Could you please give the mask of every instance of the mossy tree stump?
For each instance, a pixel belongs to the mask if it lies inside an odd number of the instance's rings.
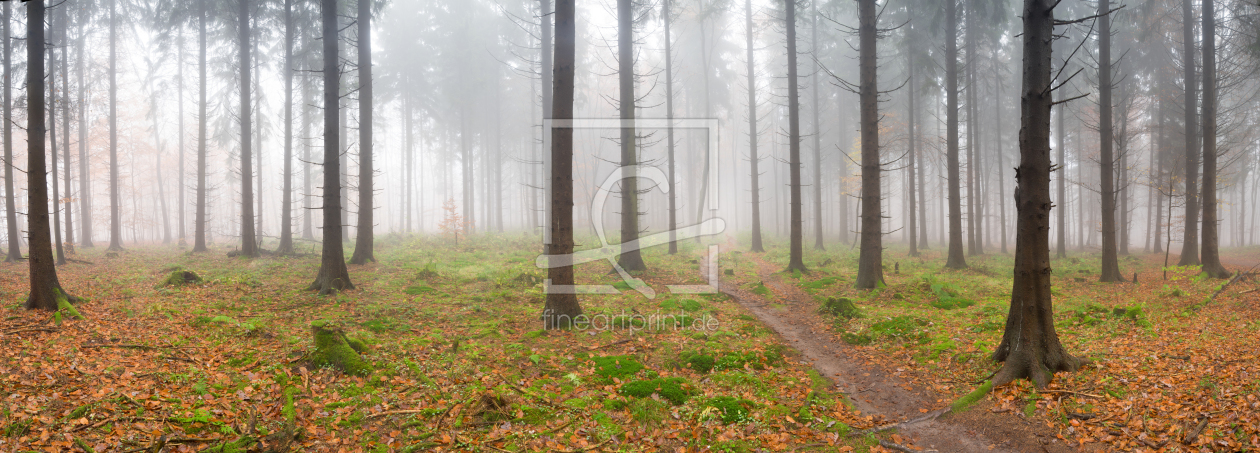
[[[347,374],[366,375],[371,371],[371,366],[361,358],[359,353],[365,346],[361,340],[348,338],[342,329],[326,321],[314,321],[311,326],[315,344],[315,350],[311,356],[311,364],[317,367],[333,367]]]
[[[203,281],[201,277],[192,271],[177,270],[172,272],[162,281],[162,286],[181,286],[197,284],[201,284]]]

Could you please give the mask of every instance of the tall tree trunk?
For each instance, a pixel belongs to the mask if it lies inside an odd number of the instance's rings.
[[[1102,246],[1101,271],[1100,282],[1118,282],[1123,280],[1118,267],[1117,242],[1115,171],[1114,166],[1115,159],[1113,149],[1115,142],[1113,127],[1113,114],[1110,41],[1111,36],[1109,0],[1099,0],[1098,7],[1099,16],[1098,86],[1099,84],[1100,180]]]
[[[184,56],[184,27],[180,24],[177,39],[177,69],[176,74],[178,117],[177,123],[178,131],[178,164],[177,183],[178,187],[177,202],[177,232],[178,243],[181,249],[186,245],[186,234],[185,165],[185,155],[184,102],[183,98],[184,88],[183,70],[185,61]]]
[[[957,4],[957,0],[946,0],[946,98],[947,147],[946,152],[949,207],[949,241],[946,268],[961,269],[967,267],[963,250],[962,231],[961,193],[959,172],[958,113],[958,91]]]
[[[755,75],[754,40],[754,33],[751,0],[745,0],[746,62],[746,69],[748,96],[749,142],[751,189],[751,252],[765,252],[763,245],[761,227],[760,200],[761,196],[759,178],[758,133],[757,122],[758,116]],[[672,210],[672,194],[671,196],[671,212]],[[844,229],[842,220],[841,230]]]
[[[1201,252],[1203,273],[1215,278],[1227,278],[1231,275],[1220,262],[1219,250],[1217,190],[1217,119],[1218,107],[1216,77],[1216,26],[1214,0],[1202,0],[1203,62],[1203,99],[1202,114],[1203,130],[1202,241]]]
[[[28,120],[27,129],[28,143],[27,164],[30,249],[29,258],[30,292],[25,304],[26,309],[58,310],[60,304],[78,301],[75,297],[67,295],[61,287],[54,262],[50,233],[48,185],[45,149],[45,88],[44,47],[45,39],[44,22],[45,8],[43,0],[35,0],[24,3],[27,7],[27,94]]]
[[[821,173],[822,163],[820,138],[821,134],[821,126],[819,120],[819,92],[821,87],[818,81],[819,70],[817,57],[818,41],[818,21],[817,0],[813,0],[811,4],[811,52],[813,56],[811,70],[812,124],[814,128],[813,139],[813,147],[814,181],[813,186],[815,250],[825,250],[823,238],[822,181]],[[912,253],[917,254],[911,245]],[[911,227],[911,234],[913,234],[913,227]]]
[[[662,0],[662,14],[664,22],[665,45],[666,113],[669,127],[666,132],[667,159],[669,192],[668,197],[668,227],[670,240],[667,252],[672,255],[678,252],[676,236],[677,224],[677,200],[675,141],[673,126],[674,107],[672,55],[671,15],[670,0]],[[759,230],[759,224],[754,221],[753,233],[754,252],[758,249],[760,243]],[[756,184],[754,178],[753,189],[756,193]],[[753,153],[755,157],[755,144]]]
[[[879,150],[879,122],[877,76],[877,51],[876,47],[877,29],[876,0],[859,0],[859,57],[860,105],[862,184],[862,219],[858,271],[855,281],[855,287],[862,289],[876,288],[883,280],[882,267],[882,215],[881,168]]]
[[[1197,93],[1195,52],[1196,52],[1193,15],[1191,0],[1182,0],[1183,48],[1182,57],[1184,96],[1185,152],[1185,212],[1183,230],[1182,249],[1178,265],[1183,266],[1200,264],[1198,229],[1199,203],[1197,186],[1200,142],[1197,137],[1199,127],[1197,111]]]
[[[322,201],[323,231],[321,265],[316,278],[308,289],[327,295],[355,287],[350,280],[344,256],[341,222],[341,171],[338,156],[340,149],[340,132],[339,113],[340,91],[338,61],[340,42],[337,38],[338,24],[338,0],[321,0],[321,13],[323,54],[324,134],[323,145],[324,165]]]
[[[976,193],[977,193],[976,174],[978,167],[976,147],[978,131],[978,127],[975,91],[977,87],[975,71],[976,51],[976,36],[978,32],[975,17],[977,15],[975,1],[967,1],[965,11],[965,31],[966,61],[964,71],[966,98],[966,124],[967,132],[966,151],[967,165],[966,169],[967,187],[967,251],[969,256],[979,255],[978,246],[978,227]]]
[[[802,232],[803,226],[802,209],[800,144],[798,74],[796,41],[795,0],[786,0],[786,33],[788,76],[789,151],[790,221],[790,255],[787,270],[804,272],[808,271],[803,261]]]
[[[1017,185],[1015,191],[1018,219],[1014,273],[1010,307],[1002,341],[993,355],[994,360],[1004,363],[994,376],[992,383],[996,386],[1025,378],[1030,379],[1037,388],[1044,388],[1058,371],[1075,371],[1082,363],[1063,349],[1054,327],[1049,249],[1051,152],[1050,141],[1052,66],[1051,54],[1054,35],[1052,0],[1024,0],[1023,21],[1023,72],[1021,102],[1020,163],[1016,173]]]
[[[619,107],[622,124],[620,131],[621,161],[621,243],[622,251],[618,258],[618,264],[627,271],[646,270],[639,248],[639,206],[637,160],[637,139],[634,121],[636,115],[635,82],[633,44],[633,15],[631,0],[617,0],[618,26],[618,39]]]
[[[15,262],[23,259],[20,248],[21,240],[18,229],[13,178],[12,115],[11,91],[12,85],[11,74],[13,69],[11,58],[12,50],[11,27],[12,15],[10,2],[3,3],[4,12],[3,37],[3,59],[4,71],[3,78],[4,84],[3,91],[3,131],[5,196],[7,221],[7,234],[8,248],[5,262]]]
[[[1008,251],[1007,246],[1007,235],[1006,204],[1004,196],[1006,194],[1004,183],[1005,179],[1004,172],[1005,166],[1003,149],[1002,118],[1001,103],[1003,99],[1001,88],[1001,80],[1000,78],[995,81],[995,136],[998,140],[995,140],[995,148],[998,161],[998,166],[997,164],[999,187],[997,200],[999,205],[1000,221],[1000,252],[1005,255]]]
[[[918,131],[916,106],[915,68],[911,53],[907,51],[908,59],[907,64],[908,78],[907,82],[908,96],[908,109],[907,113],[908,127],[908,155],[909,161],[907,177],[908,188],[907,193],[908,206],[907,237],[909,241],[909,256],[919,256],[917,235],[915,230],[917,219],[916,206],[917,202],[915,188],[915,173],[922,170],[916,168]]]
[[[207,208],[207,139],[207,45],[206,2],[198,2],[200,8],[199,13],[199,89],[197,181],[194,245],[193,252],[206,252]]]
[[[65,220],[64,224],[65,228],[64,244],[74,244],[73,220],[72,213],[73,209],[71,185],[73,180],[72,173],[70,146],[70,127],[69,68],[68,48],[70,44],[68,29],[69,23],[68,3],[60,8],[60,25],[58,29],[61,39],[62,45],[61,49],[62,53],[61,75],[63,99],[62,105],[62,141],[64,198],[59,198],[57,203],[59,207],[64,203],[63,209]]]
[[[251,39],[249,12],[249,0],[239,0],[238,5],[239,34],[238,39],[240,86],[240,147],[241,215],[241,255],[245,257],[259,257],[258,245],[255,233],[253,171],[252,134]]]
[[[284,0],[284,77],[284,148],[281,232],[276,252],[279,255],[290,255],[295,253],[293,242],[293,202],[292,191],[293,167],[292,163],[293,157],[293,75],[295,68],[293,63],[294,23],[292,8],[293,0]]]
[[[551,188],[550,215],[548,290],[542,318],[546,329],[566,328],[583,312],[574,292],[550,289],[554,287],[568,287],[574,285],[574,270],[571,257],[573,250],[573,128],[554,127],[544,133],[552,133],[550,156],[551,172],[549,184]],[[553,111],[547,115],[558,120],[570,120],[573,116],[574,78],[576,33],[575,20],[575,0],[557,0],[555,16],[555,50]]]
[[[47,102],[51,104],[47,106],[47,116],[48,138],[50,142],[52,195],[53,241],[57,266],[66,264],[61,235],[60,202],[61,198],[58,186],[58,155],[56,121],[57,100],[56,85],[57,62],[55,49],[57,36],[58,20],[55,14],[51,21],[50,31],[47,35],[49,43],[47,55],[48,66],[47,75]]]
[[[80,223],[80,246],[86,248],[93,247],[92,228],[92,217],[90,175],[87,151],[88,132],[85,72],[84,65],[88,17],[90,13],[88,8],[79,8],[79,35],[76,53],[76,68],[78,87],[78,116],[79,120],[78,137]]]
[[[116,46],[117,34],[116,11],[118,0],[110,0],[109,21],[109,98],[110,158],[111,231],[110,245],[107,250],[122,251],[121,200],[119,191],[117,151],[117,95]]]
[[[919,157],[921,145],[916,146],[917,178],[917,197],[916,202],[918,207],[919,237],[918,246],[920,250],[929,250],[928,231],[927,206],[927,198],[925,195],[925,175],[927,167],[924,160]],[[918,122],[921,107],[916,96],[916,108],[915,112],[916,124],[915,132],[913,138],[917,144],[922,142],[921,130],[923,126]]]
[[[373,213],[374,208],[373,191],[374,187],[373,144],[373,82],[371,68],[371,2],[367,0],[358,0],[357,3],[359,92],[359,157],[358,202],[358,213],[355,250],[350,261],[351,264],[364,264],[369,261],[375,262],[374,254]]]
[[[1154,189],[1152,195],[1155,199],[1154,218],[1153,224],[1154,230],[1152,235],[1154,244],[1152,251],[1157,254],[1164,253],[1162,236],[1163,232],[1163,212],[1164,172],[1165,157],[1167,152],[1166,143],[1166,121],[1165,98],[1161,94],[1157,99],[1158,105],[1156,110],[1157,122],[1156,136],[1152,137],[1156,144],[1155,153],[1152,157],[1151,163]],[[1164,86],[1161,70],[1160,85]],[[1171,192],[1171,187],[1167,189]]]
[[[311,132],[312,121],[310,117],[315,98],[313,91],[314,83],[308,82],[302,85],[303,106],[302,113],[302,145],[303,181],[302,238],[306,240],[314,240],[312,220],[312,212],[315,208],[312,202],[312,181],[315,167],[312,163],[311,151],[313,147],[312,143]]]
[[[1056,116],[1058,133],[1056,134],[1058,158],[1058,166],[1056,170],[1057,196],[1055,201],[1059,208],[1057,214],[1057,235],[1056,258],[1066,258],[1066,217],[1068,202],[1066,192],[1066,157],[1065,139],[1067,131],[1064,125],[1065,111],[1061,109]],[[1063,95],[1059,95],[1061,100]]]

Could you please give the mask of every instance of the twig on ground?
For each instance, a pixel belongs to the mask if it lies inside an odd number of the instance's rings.
[[[1206,426],[1208,422],[1209,418],[1207,417],[1202,417],[1196,427],[1190,431],[1183,441],[1183,443],[1189,445],[1193,443],[1198,436]]]
[[[936,450],[914,450],[908,447],[888,441],[880,439],[878,442],[880,446],[905,453],[919,453],[936,452]]]
[[[55,332],[59,330],[59,329],[51,327],[44,327],[40,326],[34,327],[29,326],[25,327],[2,332],[4,335],[8,335],[26,332],[33,332],[37,331],[42,332]]]
[[[1100,399],[1105,397],[1098,395],[1090,394],[1067,390],[1041,390],[1040,393],[1059,394],[1069,394],[1088,397]]]

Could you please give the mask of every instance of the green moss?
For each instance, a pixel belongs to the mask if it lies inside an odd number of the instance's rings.
[[[688,367],[697,372],[702,373],[708,373],[713,369],[715,362],[714,356],[703,354],[696,354],[686,358],[685,359]]]
[[[645,367],[633,356],[603,356],[590,358],[595,364],[595,370],[597,375],[611,380],[615,378],[623,380],[635,374]]]
[[[873,324],[870,328],[872,332],[895,338],[921,338],[925,333],[922,328],[928,325],[927,321],[909,316],[898,316]]]
[[[316,321],[311,324],[314,338],[315,350],[311,355],[311,363],[318,367],[334,367],[348,374],[365,375],[371,371],[371,366],[361,358],[358,352],[353,348],[342,330],[325,321]]]
[[[855,345],[868,345],[872,343],[873,339],[872,337],[863,333],[843,332],[841,336],[842,341],[848,344]]]
[[[217,453],[245,453],[250,450],[248,449],[257,443],[257,440],[249,436],[244,436],[232,441],[222,443],[200,451],[204,452]]]
[[[861,312],[851,300],[847,298],[828,298],[820,308],[820,312],[848,319],[858,318],[861,317]]]
[[[754,402],[744,399],[739,399],[728,396],[719,396],[712,399],[707,402],[707,407],[714,409],[717,414],[723,422],[727,424],[740,422],[748,420],[750,411],[754,406]]]
[[[422,284],[414,286],[409,286],[404,290],[405,294],[412,295],[418,295],[431,292],[435,292],[437,290],[427,285]]]
[[[759,282],[753,287],[752,292],[758,295],[765,296],[770,296],[771,294],[770,290],[764,284],[764,282]]]
[[[953,403],[950,407],[950,412],[955,413],[962,412],[966,410],[976,403],[991,391],[993,385],[991,380],[986,380],[982,385],[970,393],[962,397]]]
[[[175,270],[170,272],[164,280],[160,284],[160,286],[180,286],[200,284],[204,281],[199,275],[191,271],[179,270]]]
[[[676,377],[672,378],[661,378],[649,380],[642,380],[630,382],[623,385],[620,390],[622,394],[638,398],[645,398],[650,396],[654,393],[676,405],[684,404],[692,395],[696,394],[695,388],[683,378]]]
[[[54,289],[58,308],[57,313],[63,316],[76,319],[86,319],[83,315],[82,316],[71,303],[65,293],[58,289]]]

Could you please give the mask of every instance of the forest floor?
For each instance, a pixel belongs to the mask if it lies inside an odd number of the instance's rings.
[[[1093,362],[1076,373],[1058,373],[1049,388],[1038,391],[1025,381],[998,388],[962,415],[945,415],[998,440],[1011,437],[1002,433],[1024,425],[1050,452],[1061,442],[1076,451],[1209,452],[1260,452],[1260,282],[1245,275],[1213,297],[1226,281],[1202,278],[1194,267],[1163,267],[1164,255],[1138,253],[1121,257],[1121,271],[1138,282],[1099,283],[1099,255],[1079,252],[1053,261],[1056,330],[1068,351]],[[828,299],[849,299],[858,309],[857,316],[825,315],[828,340],[847,343],[849,355],[939,397],[934,411],[973,391],[1000,366],[987,358],[1001,338],[1009,302],[1013,257],[991,249],[989,255],[968,257],[969,270],[945,271],[943,251],[932,249],[913,259],[895,243],[884,257],[886,288],[858,292],[851,285],[857,266],[856,251],[806,251],[807,273],[784,273],[788,258],[783,246],[764,254],[732,252],[730,261],[756,263],[735,274],[737,285],[777,301],[783,312],[800,312],[792,308],[822,307]],[[1247,272],[1260,261],[1260,248],[1223,250],[1223,260],[1231,271]],[[1024,446],[1015,451],[1041,451]]]
[[[665,285],[702,283],[703,247],[686,240],[679,255],[665,255],[662,247],[644,252],[650,270],[639,275],[656,293],[652,300],[638,294],[601,260],[579,266],[579,283],[613,285],[621,294],[581,296],[593,329],[541,331],[542,271],[534,266],[538,239],[522,235],[478,237],[455,246],[443,239],[391,236],[377,242],[377,263],[349,268],[357,289],[326,298],[304,290],[318,269],[318,256],[229,258],[225,248],[194,256],[174,247],[139,246],[117,254],[83,248],[59,273],[67,292],[90,299],[77,307],[86,320],[23,310],[26,263],[0,265],[0,451],[600,451],[894,451],[882,445],[957,452],[942,437],[958,438],[997,451],[1073,451],[1260,451],[1260,282],[1237,280],[1210,303],[1203,303],[1223,282],[1198,278],[1195,268],[1172,267],[1162,280],[1162,254],[1124,257],[1121,269],[1140,283],[1097,284],[1097,257],[1081,253],[1055,262],[1056,323],[1065,348],[1094,362],[1077,373],[1059,373],[1050,388],[1038,392],[1025,382],[998,388],[968,411],[868,435],[865,430],[938,412],[974,389],[998,367],[986,357],[1000,337],[1009,296],[1011,257],[997,253],[969,259],[969,271],[944,271],[939,250],[911,259],[894,247],[885,255],[887,288],[871,291],[852,290],[856,251],[807,252],[808,274],[785,274],[786,244],[775,243],[765,255],[724,251],[719,264],[725,294],[673,295]],[[311,323],[327,320],[370,345],[363,356],[373,368],[359,377],[310,365]],[[861,313],[852,319],[818,311],[828,298],[848,298]],[[1230,268],[1260,261],[1260,248],[1227,251]],[[195,271],[204,282],[181,286],[163,285],[168,274]],[[823,366],[837,356],[846,361],[837,369]]]

